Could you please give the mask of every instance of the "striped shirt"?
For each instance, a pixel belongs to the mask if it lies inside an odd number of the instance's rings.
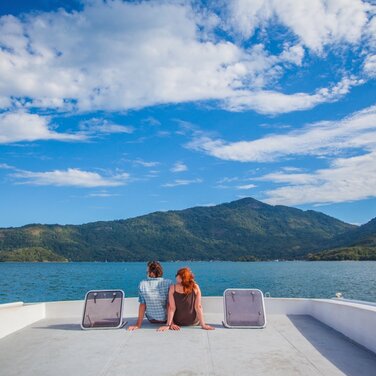
[[[169,288],[173,283],[171,280],[162,278],[154,278],[148,277],[147,280],[140,281],[139,288],[139,304],[146,304],[146,317],[150,320],[166,321],[167,317],[167,304]]]

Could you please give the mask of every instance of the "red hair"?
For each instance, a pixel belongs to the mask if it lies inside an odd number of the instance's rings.
[[[188,268],[182,268],[177,271],[176,276],[180,276],[180,277],[182,281],[181,283],[183,287],[185,295],[186,294],[188,294],[192,292],[196,285],[196,284],[194,280],[194,275],[190,269]]]

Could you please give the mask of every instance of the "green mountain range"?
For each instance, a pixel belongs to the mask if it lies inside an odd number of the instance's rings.
[[[306,259],[313,260],[362,260],[376,260],[376,217],[369,222],[359,227],[353,229],[342,235],[335,237],[331,243],[333,249],[325,250],[318,253],[308,255]]]
[[[310,210],[305,211],[285,206],[272,206],[250,198],[246,198],[232,202],[210,207],[196,207],[179,211],[157,212],[142,216],[125,220],[95,222],[81,225],[50,225],[32,224],[17,228],[0,228],[0,262],[4,257],[4,251],[10,258],[10,253],[22,249],[23,256],[28,248],[40,247],[50,252],[49,257],[72,261],[141,261],[156,259],[163,261],[174,260],[224,260],[245,261],[283,259],[306,259],[317,253],[338,247],[362,244],[371,248],[376,245],[376,219],[360,227],[345,223],[322,213]]]
[[[41,247],[30,247],[28,248],[21,248],[6,252],[0,252],[0,261],[3,262],[65,262],[69,260],[61,256],[56,254],[51,251]]]

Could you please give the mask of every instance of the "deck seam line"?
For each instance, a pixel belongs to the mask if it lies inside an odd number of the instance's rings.
[[[125,333],[129,335],[127,335],[125,340],[124,343],[119,346],[118,351],[115,352],[113,356],[112,355],[108,361],[107,361],[99,375],[102,376],[106,376],[108,373],[111,365],[118,356],[119,355],[123,352],[124,349],[127,345],[129,341],[132,334],[133,333]],[[119,330],[126,330],[123,328]]]
[[[205,337],[207,346],[205,346],[206,349],[207,361],[208,375],[213,376],[215,375],[214,369],[214,365],[211,348],[208,331],[205,331],[204,336]]]
[[[292,347],[308,361],[319,373],[321,375],[326,376],[326,374],[321,371],[306,355],[289,340],[285,335],[276,328],[274,328],[276,332],[286,340]]]

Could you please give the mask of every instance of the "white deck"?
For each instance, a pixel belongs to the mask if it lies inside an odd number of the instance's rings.
[[[376,354],[358,345],[348,338],[310,316],[303,314],[279,314],[282,308],[286,311],[286,303],[270,306],[267,328],[258,330],[236,329],[226,329],[221,326],[222,314],[213,312],[214,308],[218,306],[219,299],[207,305],[206,321],[216,327],[215,331],[204,331],[199,328],[185,328],[178,332],[169,331],[162,333],[155,332],[156,326],[146,323],[142,329],[131,333],[124,329],[82,331],[79,325],[80,319],[76,314],[80,302],[65,303],[66,310],[60,310],[64,303],[51,303],[46,310],[46,317],[0,339],[0,374],[5,376],[20,375],[52,375],[56,376],[115,375],[289,375],[376,375]],[[295,308],[290,306],[289,311],[303,311],[302,301],[295,300]],[[128,320],[134,322],[135,316],[128,314]],[[134,301],[129,306],[133,310],[136,306]]]

